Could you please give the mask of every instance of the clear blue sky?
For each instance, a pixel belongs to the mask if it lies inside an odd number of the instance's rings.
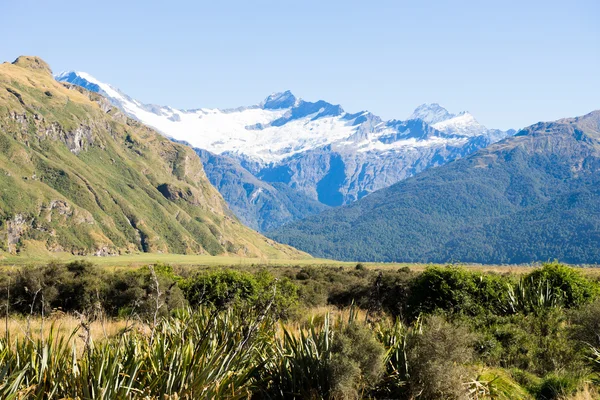
[[[181,108],[228,107],[255,104],[272,92],[290,89],[301,98],[339,103],[348,111],[369,110],[385,118],[405,118],[418,104],[437,101],[451,111],[469,110],[487,127],[518,128],[540,121],[579,115],[600,107],[600,0],[507,0],[319,1],[156,1],[110,0],[94,1],[0,0],[0,59],[11,61],[21,54],[38,55],[49,62],[55,72],[71,69],[85,71],[142,101]]]

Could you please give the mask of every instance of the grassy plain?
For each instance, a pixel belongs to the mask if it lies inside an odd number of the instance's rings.
[[[30,252],[24,255],[11,255],[0,251],[0,267],[18,267],[28,265],[43,265],[53,261],[64,263],[79,260],[89,261],[99,266],[108,268],[117,267],[121,268],[130,267],[140,267],[146,265],[159,263],[187,267],[248,267],[255,266],[278,267],[328,266],[333,267],[355,268],[358,263],[355,262],[316,258],[292,259],[277,259],[223,256],[174,254],[158,253],[135,253],[116,256],[101,257],[95,256],[76,256],[69,253],[51,253],[43,251],[41,252]],[[541,263],[514,265],[489,265],[470,263],[456,263],[458,265],[479,271],[488,272],[518,274],[530,272],[532,268],[539,267]],[[441,264],[425,263],[398,263],[360,262],[365,268],[377,270],[395,270],[407,267],[414,271],[423,271],[429,266]],[[584,265],[575,267],[581,268],[587,275],[600,275],[600,265]]]

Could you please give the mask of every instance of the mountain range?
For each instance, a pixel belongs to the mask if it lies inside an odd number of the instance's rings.
[[[517,132],[486,129],[467,112],[452,114],[437,104],[420,105],[406,120],[384,121],[369,112],[347,113],[339,106],[322,101],[306,102],[287,92],[272,94],[257,105],[230,110],[201,109],[184,111],[141,103],[84,73],[63,73],[54,78],[48,65],[38,57],[20,57],[13,63],[0,64],[0,252],[55,251],[101,255],[137,252],[160,252],[292,258],[315,256],[356,261],[523,263],[557,258],[569,263],[598,263],[600,256],[600,110],[580,117],[538,123]],[[267,232],[269,239],[244,225]]]
[[[538,123],[522,130],[516,134],[464,158],[424,172],[369,195],[351,204],[279,228],[268,234],[273,238],[318,256],[349,260],[443,262],[459,261],[485,263],[524,263],[557,259],[565,262],[596,264],[600,261],[600,110],[580,117]]]
[[[175,143],[152,129],[128,117],[98,94],[75,85],[57,82],[47,64],[39,58],[23,56],[14,62],[0,64],[0,252],[50,251],[102,255],[136,252],[160,252],[283,258],[308,257],[294,249],[274,242],[241,224],[206,177],[201,160],[190,147]]]
[[[236,215],[248,226],[264,232],[334,207],[349,204],[371,193],[426,170],[465,156],[515,133],[485,128],[468,112],[452,114],[438,104],[427,104],[419,107],[405,120],[385,120],[367,111],[348,113],[340,106],[321,100],[314,102],[304,101],[288,91],[272,94],[256,105],[231,109],[208,109],[180,110],[169,107],[145,104],[86,73],[69,71],[55,76],[58,81],[72,83],[101,94],[127,115],[157,129],[171,139],[191,145],[201,157],[209,179],[218,189]]]

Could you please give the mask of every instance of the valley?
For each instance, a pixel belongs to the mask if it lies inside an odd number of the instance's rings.
[[[600,112],[535,124],[516,132],[485,129],[468,113],[452,114],[437,104],[422,105],[405,121],[384,121],[369,113],[350,114],[327,102],[304,102],[288,92],[270,96],[258,105],[234,110],[181,110],[145,105],[84,73],[54,75],[41,58],[25,56],[0,66],[0,297],[3,322],[0,331],[0,398],[165,399],[223,398],[346,399],[372,398],[576,400],[596,398],[600,363],[599,186]],[[211,142],[210,123],[223,128],[215,134],[228,140]],[[255,148],[243,143],[258,131]]]
[[[1,2],[0,47],[0,400],[599,400],[600,396],[600,39],[598,0],[546,1],[266,1],[10,0]]]

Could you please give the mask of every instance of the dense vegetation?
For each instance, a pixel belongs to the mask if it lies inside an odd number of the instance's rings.
[[[84,261],[11,270],[0,278],[2,308],[8,318],[46,318],[50,322],[55,313],[74,313],[81,319],[79,348],[57,333],[45,338],[27,330],[25,338],[17,339],[8,334],[0,340],[0,398],[164,399],[225,398],[318,398],[341,399],[366,398],[431,399],[524,399],[593,398],[600,368],[600,283],[593,277],[555,262],[521,275],[488,273],[452,266],[427,268],[423,273],[404,268],[396,271],[370,270],[359,264],[353,269],[314,266],[303,267],[199,269],[152,265],[134,270],[107,271]],[[93,340],[89,331],[90,322],[111,317],[128,321],[125,330],[115,337]],[[350,311],[343,314],[310,311],[325,304]]]
[[[334,259],[374,261],[429,262],[523,263],[557,258],[573,263],[598,263],[600,255],[600,111],[582,117],[550,123],[540,123],[471,156],[425,172],[370,195],[348,206],[326,211],[319,215],[283,227],[268,234],[273,238],[315,255]]]
[[[299,256],[298,252],[269,240],[242,225],[233,216],[220,195],[207,179],[200,159],[189,147],[174,143],[136,121],[127,118],[101,96],[77,87],[67,87],[55,81],[48,66],[40,59],[33,57],[20,57],[14,64],[0,64],[0,251],[15,253],[24,252],[63,251],[75,254],[110,254],[140,252],[166,252],[184,254],[237,254],[245,256],[284,258]]]

